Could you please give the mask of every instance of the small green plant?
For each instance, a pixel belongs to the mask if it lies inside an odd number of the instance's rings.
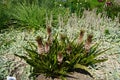
[[[43,41],[42,37],[39,36],[36,38],[37,46],[35,44],[31,43],[30,44],[31,48],[29,49],[25,47],[23,48],[25,49],[27,53],[24,56],[16,54],[15,55],[23,59],[32,67],[31,70],[31,75],[34,79],[41,74],[43,74],[47,77],[51,77],[53,78],[57,77],[61,77],[63,80],[67,74],[71,72],[76,71],[76,69],[81,69],[85,71],[86,71],[91,74],[90,70],[89,70],[88,66],[91,66],[95,64],[96,63],[98,63],[106,61],[108,59],[97,59],[97,56],[101,55],[101,54],[110,49],[107,49],[102,51],[97,48],[99,48],[99,44],[90,45],[92,44],[92,39],[93,35],[90,34],[84,42],[83,38],[84,36],[84,32],[85,31],[81,30],[76,42],[76,38],[72,40],[68,40],[70,39],[65,35],[60,33],[60,38],[58,38],[59,35],[57,34],[53,37],[52,33],[51,32],[51,28],[49,27],[48,26],[47,31],[48,36],[46,41]]]
[[[13,9],[11,14],[13,19],[18,23],[15,23],[24,27],[27,27],[31,29],[31,28],[38,29],[42,27],[43,28],[45,28],[45,24],[42,23],[45,23],[46,19],[46,15],[48,16],[53,15],[53,19],[54,19],[52,22],[53,26],[57,26],[58,19],[58,15],[60,14],[64,16],[67,16],[64,14],[67,14],[67,11],[65,10],[68,10],[62,7],[58,7],[60,6],[55,7],[53,4],[54,4],[54,1],[52,0],[50,1],[46,0],[42,1],[37,0],[33,1],[27,1],[19,2],[14,6],[15,8]]]
[[[104,32],[105,35],[110,35],[110,33],[108,29],[107,28]]]
[[[39,7],[38,3],[36,2],[35,2],[31,4],[26,2],[21,2],[23,3],[18,3],[15,7],[13,11],[12,15],[15,20],[17,20],[18,24],[20,24],[20,23],[24,25],[24,26],[28,26],[29,28],[33,28],[37,29],[41,26],[43,26],[42,22],[43,24],[45,21],[46,9]]]

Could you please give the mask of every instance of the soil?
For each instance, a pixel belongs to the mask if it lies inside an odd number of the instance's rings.
[[[88,74],[86,74],[78,72],[73,72],[75,73],[68,74],[68,77],[67,75],[66,80],[93,80],[93,78]],[[47,78],[43,75],[39,75],[37,78],[37,80],[62,80],[58,78],[51,79],[53,78]]]

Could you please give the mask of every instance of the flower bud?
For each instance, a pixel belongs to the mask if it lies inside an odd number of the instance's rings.
[[[45,45],[45,53],[48,53],[50,49],[50,47],[48,42],[46,42]]]
[[[58,65],[59,64],[61,64],[63,60],[63,55],[60,51],[57,56]]]
[[[86,52],[89,52],[91,46],[92,40],[93,35],[88,35],[85,45],[85,48]]]
[[[52,34],[51,33],[51,26],[50,28],[48,25],[47,30],[48,35]]]
[[[81,30],[79,36],[78,43],[81,43],[83,41],[83,37],[85,32],[84,30]]]

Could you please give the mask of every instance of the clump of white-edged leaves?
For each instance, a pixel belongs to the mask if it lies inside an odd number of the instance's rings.
[[[37,45],[33,44],[35,43],[30,43],[31,48],[30,49],[26,48],[25,49],[27,53],[24,56],[15,54],[17,56],[25,60],[32,68],[31,75],[34,79],[38,76],[42,74],[43,74],[47,77],[53,77],[51,78],[60,77],[62,79],[64,79],[67,74],[71,72],[76,71],[76,69],[84,70],[85,71],[91,74],[90,70],[89,70],[88,66],[91,66],[95,64],[96,63],[98,63],[106,61],[108,59],[97,59],[96,57],[100,55],[109,49],[104,50],[102,51],[97,48],[99,48],[99,44],[92,44],[92,41],[93,35],[90,34],[88,35],[86,40],[83,40],[85,30],[80,30],[80,34],[79,34],[78,38],[76,38],[72,40],[69,39],[66,35],[62,34],[55,34],[53,37],[51,27],[47,27],[47,37],[46,41],[40,36],[39,35],[36,39]],[[59,37],[61,38],[58,38]]]

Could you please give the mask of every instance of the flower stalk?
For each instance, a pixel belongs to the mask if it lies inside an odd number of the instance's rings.
[[[38,46],[38,54],[41,54],[45,52],[43,42],[42,44],[42,39],[39,35],[36,39]]]
[[[46,42],[45,45],[45,53],[48,53],[50,49],[50,46],[48,42]]]
[[[83,30],[81,30],[79,36],[78,42],[79,44],[82,43],[85,31]]]
[[[85,43],[85,51],[88,53],[90,49],[92,41],[93,35],[92,36],[91,34],[87,36],[87,39]]]
[[[47,38],[48,44],[52,44],[52,32],[51,27],[48,26],[47,28],[48,40]]]

